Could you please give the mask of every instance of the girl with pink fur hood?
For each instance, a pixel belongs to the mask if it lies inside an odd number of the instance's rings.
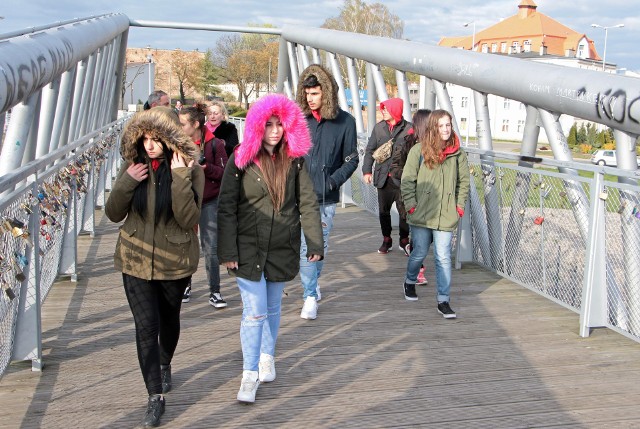
[[[321,261],[324,253],[321,223],[317,201],[311,180],[304,165],[303,157],[310,149],[312,144],[304,116],[296,103],[281,95],[273,94],[261,98],[252,105],[247,114],[243,141],[233,152],[224,173],[219,198],[218,225],[218,255],[220,261],[236,279],[243,302],[243,312],[240,332],[243,355],[243,377],[237,398],[240,402],[251,403],[255,401],[256,392],[260,382],[269,382],[275,379],[275,349],[280,321],[281,301],[285,283],[293,279],[299,271],[299,251],[301,243],[301,228],[304,228],[308,249],[307,257],[311,261]]]

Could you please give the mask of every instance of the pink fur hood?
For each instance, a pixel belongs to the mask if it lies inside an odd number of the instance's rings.
[[[296,158],[304,156],[310,150],[312,143],[305,118],[301,110],[295,102],[280,94],[271,94],[263,97],[252,104],[246,116],[243,142],[235,149],[235,163],[238,168],[244,169],[252,163],[260,150],[267,120],[272,116],[278,116],[284,128],[283,138],[286,142],[289,157]]]

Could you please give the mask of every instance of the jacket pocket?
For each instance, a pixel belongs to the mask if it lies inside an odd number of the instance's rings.
[[[115,253],[121,258],[124,265],[130,267],[132,263],[138,263],[142,261],[140,253],[141,247],[139,238],[136,237],[137,231],[137,227],[126,223],[120,227],[120,238],[117,243]]]
[[[190,253],[190,249],[192,238],[188,232],[177,232],[166,234],[167,246],[165,254],[165,260],[161,262],[164,266],[163,270],[172,271],[175,269],[184,269],[190,267],[191,263]]]

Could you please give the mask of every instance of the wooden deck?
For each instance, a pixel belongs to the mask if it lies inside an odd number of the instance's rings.
[[[173,428],[451,428],[529,428],[533,427],[640,428],[640,345],[608,329],[598,329],[588,339],[578,337],[578,315],[475,265],[468,265],[453,273],[452,306],[459,313],[456,320],[444,320],[436,311],[432,260],[428,264],[430,286],[418,287],[419,301],[410,303],[403,298],[402,281],[407,258],[397,249],[385,256],[375,253],[380,241],[377,218],[354,207],[338,210],[329,254],[321,283],[323,297],[316,321],[300,320],[301,290],[298,281],[287,285],[276,364],[278,379],[259,388],[256,404],[248,406],[235,402],[242,367],[239,340],[241,301],[234,282],[224,273],[222,291],[230,306],[219,311],[209,306],[203,267],[194,278],[194,292],[191,302],[183,305],[181,338],[173,363],[174,389],[167,397],[167,407],[161,426]],[[132,319],[122,288],[121,276],[111,267],[117,228],[99,212],[96,238],[81,237],[79,282],[56,283],[43,307],[44,372],[31,373],[30,362],[12,364],[0,382],[0,428],[124,428],[138,426],[146,407],[146,393],[137,362]]]

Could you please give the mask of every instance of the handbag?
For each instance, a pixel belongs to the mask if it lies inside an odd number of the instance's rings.
[[[373,159],[379,164],[387,160],[391,156],[392,152],[393,144],[393,140],[391,139],[384,143],[375,150],[372,155]]]

